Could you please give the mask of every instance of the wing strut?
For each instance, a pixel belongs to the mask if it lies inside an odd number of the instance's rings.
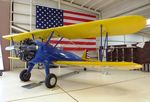
[[[54,47],[54,48],[62,41],[63,37],[61,37]]]
[[[102,35],[103,33],[103,25],[100,25],[100,41],[99,54],[99,60],[102,61],[103,61],[104,53],[104,49],[106,52],[106,61],[107,59],[107,54],[108,40],[108,32],[106,32],[105,41],[104,42],[104,46],[103,43]]]
[[[102,46],[103,48],[102,43],[103,45],[102,36],[103,27],[104,26],[100,25],[100,42],[99,55],[99,60],[102,61],[103,59],[103,52],[102,54],[103,50]]]
[[[46,43],[46,45],[47,45],[53,36],[54,35],[54,31],[52,31]]]
[[[106,52],[106,60],[107,62],[107,58],[108,46],[108,32],[106,32],[105,40],[104,45],[104,49]],[[103,50],[103,54],[104,56],[104,52]]]
[[[34,34],[32,34],[32,40],[35,40]]]
[[[49,43],[53,36],[55,32],[53,31],[52,31],[46,43],[46,45]],[[63,38],[62,36],[58,41],[54,47],[54,48],[60,43]]]

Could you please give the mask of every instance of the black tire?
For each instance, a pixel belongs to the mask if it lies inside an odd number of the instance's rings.
[[[19,78],[20,76],[20,80],[25,82],[30,80],[31,75],[32,74],[26,71],[28,70],[24,69],[25,70],[21,71]]]
[[[87,68],[85,68],[82,70],[87,71]]]
[[[55,87],[57,82],[57,78],[55,74],[49,74],[45,79],[45,85],[47,88],[51,88]]]

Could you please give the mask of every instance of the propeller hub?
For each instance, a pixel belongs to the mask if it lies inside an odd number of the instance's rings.
[[[18,53],[19,58],[23,61],[26,61],[27,62],[31,60],[35,57],[37,51],[37,47],[38,48],[36,44],[33,40],[29,39],[25,39],[24,41],[20,42],[20,45]]]

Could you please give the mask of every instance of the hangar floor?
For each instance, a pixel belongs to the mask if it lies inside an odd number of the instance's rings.
[[[14,102],[66,102],[117,102],[150,102],[150,73],[146,73],[137,71],[125,71],[109,70],[107,74],[103,72],[98,71],[85,71],[87,72],[81,71],[80,73],[72,75],[64,76],[60,77],[57,84],[57,87],[56,87],[52,89],[47,89],[44,84],[42,84],[36,87],[28,89],[21,86],[26,85],[32,83],[37,83],[40,81],[44,80],[44,71],[35,69],[32,72],[32,76],[31,81],[25,83],[20,81],[18,77],[18,75],[21,69],[16,69],[16,70],[8,72],[3,73],[3,75],[0,79],[0,102],[7,102],[5,101]],[[56,68],[58,69],[52,69],[52,72],[56,73],[58,76],[72,71],[72,69],[60,69]]]

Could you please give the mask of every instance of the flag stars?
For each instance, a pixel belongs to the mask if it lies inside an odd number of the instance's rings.
[[[56,9],[40,6],[39,7],[35,9],[40,12],[36,14],[36,20],[39,22],[36,23],[36,27],[39,28],[44,29],[45,28],[56,27],[64,25],[63,24],[63,10]],[[41,10],[42,11],[39,10],[40,8]]]

